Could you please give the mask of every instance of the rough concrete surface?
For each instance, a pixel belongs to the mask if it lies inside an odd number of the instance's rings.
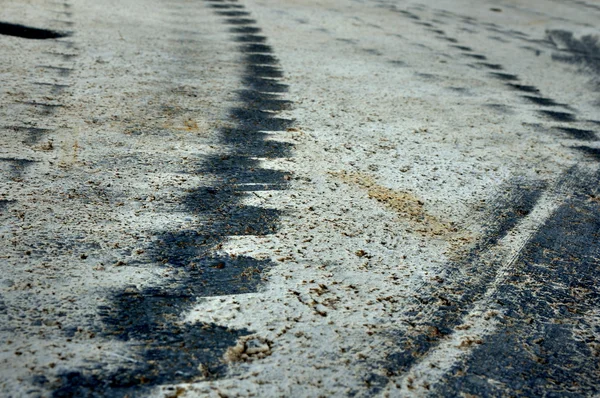
[[[106,397],[551,396],[593,396],[600,393],[600,210],[598,133],[600,129],[600,3],[593,0],[422,0],[166,0],[26,0],[0,0],[0,271],[0,395],[8,397]]]

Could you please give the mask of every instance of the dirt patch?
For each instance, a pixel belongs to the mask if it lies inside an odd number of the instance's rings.
[[[334,176],[349,184],[356,185],[365,190],[370,198],[374,199],[381,203],[398,214],[401,219],[409,221],[412,225],[412,229],[416,232],[431,236],[441,237],[445,239],[456,238],[461,238],[463,234],[459,232],[458,228],[450,222],[445,222],[440,220],[434,216],[427,213],[424,207],[424,202],[412,194],[407,192],[397,191],[377,184],[371,176],[361,173],[350,173],[343,171],[341,172],[330,173]]]
[[[229,348],[225,354],[224,358],[226,362],[249,362],[255,359],[261,359],[271,354],[271,349],[273,342],[264,338],[253,335],[248,336],[243,336],[240,338],[235,346]]]

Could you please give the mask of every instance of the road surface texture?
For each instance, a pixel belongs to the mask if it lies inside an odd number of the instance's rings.
[[[149,397],[592,396],[600,394],[600,40],[600,3],[595,0],[166,0],[0,0],[0,378],[1,397]]]

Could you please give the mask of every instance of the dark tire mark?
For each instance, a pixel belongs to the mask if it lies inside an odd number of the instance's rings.
[[[598,272],[600,216],[597,183],[600,174],[590,175],[573,170],[557,183],[557,189],[570,196],[568,202],[553,213],[518,256],[526,271],[516,271],[512,281],[494,293],[497,303],[507,309],[508,317],[503,320],[505,327],[464,363],[455,367],[454,372],[438,385],[433,395],[452,396],[467,393],[483,396],[504,396],[517,394],[529,396],[573,393],[591,395],[598,392],[597,381],[600,377],[600,367],[596,359],[600,354],[600,347],[595,340],[599,325],[586,322],[580,314],[595,312],[600,305],[600,291],[594,281]],[[406,314],[406,319],[411,320],[407,332],[396,335],[401,350],[390,355],[385,366],[389,375],[398,375],[408,371],[419,359],[428,353],[463,320],[469,309],[487,291],[495,276],[495,271],[501,264],[482,255],[491,252],[500,239],[518,224],[510,221],[525,216],[534,208],[539,197],[546,188],[543,182],[538,182],[527,199],[515,201],[524,204],[515,209],[516,216],[489,233],[460,261],[440,268],[448,274],[438,276],[436,281],[444,287],[430,289],[417,296],[413,311]],[[598,61],[591,54],[600,54],[597,38],[586,37],[585,43],[574,43],[571,35],[562,35],[563,40],[572,49],[570,61],[590,65]],[[537,88],[516,83],[518,76],[508,73],[491,72],[490,76],[503,81],[506,87],[529,94],[539,93]],[[553,128],[581,141],[598,139],[594,131],[565,127]],[[573,113],[539,110],[540,115],[562,123],[577,122]],[[539,95],[523,95],[524,99],[541,106],[569,106]],[[594,161],[600,161],[600,149],[587,146],[573,146]],[[531,42],[522,32],[512,31],[506,32],[494,24],[485,24],[492,30]],[[515,200],[500,204],[499,209],[513,209]],[[566,293],[574,284],[577,290],[565,301]],[[485,220],[500,220],[502,215],[490,214]],[[583,330],[584,339],[575,336],[576,328]],[[581,287],[577,275],[581,272],[586,282]],[[468,47],[451,45],[462,51],[473,51]],[[521,193],[522,188],[518,187],[511,192]],[[547,47],[549,42],[534,41]]]
[[[250,16],[250,13],[245,11],[217,11],[216,14],[221,16],[234,17]]]
[[[492,70],[500,70],[504,69],[502,65],[496,64],[487,63],[479,62],[480,63],[476,63],[476,65],[479,65]]]
[[[445,32],[443,30],[435,29],[426,29],[429,31],[435,33],[439,35],[445,35]]]
[[[497,41],[503,43],[509,43],[510,41],[499,36],[488,36],[489,39]]]
[[[78,56],[78,54],[73,54],[57,52],[55,52],[47,51],[43,53],[56,56],[63,58],[64,61],[70,61]]]
[[[399,67],[403,67],[407,66],[406,62],[399,60],[392,60],[388,62],[394,66]]]
[[[6,211],[12,204],[16,203],[16,201],[12,200],[10,200],[0,199],[0,214]],[[0,310],[1,312],[1,308]]]
[[[270,65],[249,65],[247,69],[251,74],[253,76],[264,78],[283,78],[283,72],[277,67]]]
[[[514,114],[513,108],[504,104],[495,104],[491,103],[493,104],[487,104],[483,105],[498,112],[504,114]]]
[[[235,38],[236,41],[241,42],[245,42],[262,43],[266,41],[266,37],[264,36],[249,34],[245,35],[242,35]]]
[[[63,104],[59,104],[47,103],[32,101],[17,101],[17,103],[38,107],[42,108],[45,111],[50,112],[56,109],[64,106]]]
[[[34,82],[33,84],[44,87],[50,87],[53,94],[59,94],[66,89],[70,87],[70,85],[66,84],[59,84],[43,82]]]
[[[484,396],[591,396],[599,393],[600,367],[600,346],[596,340],[599,326],[585,319],[600,307],[600,289],[596,279],[600,268],[600,206],[597,183],[599,176],[573,170],[578,183],[569,198],[544,224],[526,246],[515,263],[514,270],[509,280],[492,296],[506,315],[501,318],[501,327],[494,335],[488,336],[469,358],[456,366],[439,385],[434,394],[447,396],[467,393]]]
[[[526,96],[521,96],[525,99],[534,103],[538,105],[545,106],[561,106],[565,107],[566,105],[558,103],[551,99],[542,97],[532,96],[524,95]]]
[[[244,34],[254,34],[261,33],[261,29],[257,27],[249,26],[243,26],[239,27],[232,27],[230,30],[231,33]]]
[[[256,43],[253,43],[249,44],[245,44],[240,46],[239,49],[242,53],[270,53],[272,52],[272,48],[268,45]]]
[[[540,110],[539,113],[553,120],[560,122],[572,122],[576,121],[576,119],[575,115],[571,113],[554,111],[548,110]]]
[[[538,89],[534,86],[517,84],[513,83],[507,83],[507,86],[519,91],[522,91],[528,93],[537,93],[541,90]]]
[[[584,141],[594,141],[598,139],[598,138],[595,132],[590,130],[580,129],[568,127],[556,127],[557,130],[563,133],[565,133],[572,137],[572,138]]]
[[[22,142],[26,144],[31,145],[35,144],[44,136],[45,136],[53,130],[48,129],[31,127],[19,126],[6,126],[5,129],[14,131],[15,133],[24,135]]]
[[[590,4],[586,2],[582,1],[575,0],[571,2],[582,6],[586,8],[591,9],[596,11],[600,11],[600,6],[594,4]]]
[[[240,9],[245,7],[243,5],[233,4],[224,4],[226,3],[221,4],[217,3],[212,3],[214,4],[210,4],[210,7],[217,9]]]
[[[491,72],[490,75],[495,78],[506,81],[514,81],[519,80],[517,75],[507,73],[503,73]]]
[[[71,68],[62,67],[51,65],[38,65],[37,68],[55,71],[61,76],[66,77],[70,75],[73,71],[73,69]]]
[[[54,40],[70,36],[73,32],[51,30],[4,22],[0,22],[0,34],[27,39],[40,40],[48,40],[43,47],[42,54],[55,54],[50,50],[58,45],[66,43],[62,40]],[[16,105],[18,115],[10,117],[22,123],[20,119],[30,117],[37,118],[41,123],[46,123],[49,116],[59,111],[64,105],[54,98],[55,102],[46,102],[42,100],[31,99],[16,100],[10,105]],[[15,138],[25,145],[32,147],[54,130],[32,126],[31,120],[22,122],[29,125],[4,126],[4,131],[11,138]],[[20,181],[28,168],[39,160],[4,158],[0,162],[7,173],[7,177],[15,181]],[[58,94],[69,86],[51,83],[31,82],[40,88],[50,87],[53,94]],[[52,150],[52,138],[42,146],[33,149],[39,150]],[[61,74],[66,75],[72,71],[60,70]],[[52,67],[39,66],[39,68],[53,70]],[[20,107],[25,105],[25,112],[20,112]],[[39,79],[39,73],[35,73],[35,77]],[[68,21],[60,21],[65,25]],[[40,92],[46,90],[33,90]]]
[[[197,298],[254,292],[262,282],[264,272],[274,265],[268,260],[259,260],[245,256],[218,255],[215,250],[228,236],[265,235],[277,232],[280,211],[243,204],[245,197],[256,191],[286,189],[288,173],[263,168],[258,158],[277,158],[291,156],[291,144],[272,140],[272,131],[285,130],[293,122],[279,118],[273,111],[289,108],[290,102],[282,99],[280,93],[287,92],[287,86],[278,79],[283,75],[269,45],[264,45],[264,35],[255,43],[248,37],[262,32],[252,19],[227,19],[223,20],[236,35],[231,41],[245,43],[238,47],[243,65],[242,87],[238,92],[240,106],[230,109],[228,120],[233,121],[235,126],[219,130],[219,143],[227,152],[202,158],[188,173],[195,175],[211,175],[216,183],[189,191],[175,211],[197,216],[200,222],[188,230],[159,232],[156,243],[147,248],[148,261],[137,266],[165,264],[180,271],[177,275],[166,278],[161,286],[139,290],[133,287],[112,293],[109,305],[99,308],[101,324],[95,326],[97,333],[105,338],[128,342],[141,361],[113,371],[105,370],[100,363],[97,367],[63,373],[54,393],[56,397],[90,395],[121,396],[145,396],[150,388],[165,383],[189,382],[202,378],[217,378],[224,375],[227,367],[222,358],[227,348],[233,346],[239,337],[250,334],[248,330],[234,330],[212,324],[182,324],[173,322],[197,303]],[[214,6],[221,3],[213,0],[206,6]],[[205,371],[198,370],[201,363]]]
[[[483,219],[487,223],[483,237],[467,252],[458,261],[449,263],[442,267],[443,274],[438,275],[439,286],[433,286],[414,296],[416,302],[404,317],[412,321],[406,333],[395,335],[401,349],[388,356],[384,365],[389,374],[398,375],[407,371],[423,356],[436,347],[443,337],[451,333],[453,328],[459,324],[468,312],[471,305],[485,293],[489,284],[493,280],[500,265],[483,258],[485,254],[489,252],[525,217],[533,210],[545,188],[544,182],[534,181],[528,184],[519,183],[501,188],[499,192],[505,192],[504,196],[496,199]]]
[[[600,149],[587,146],[574,146],[571,148],[578,150],[582,152],[588,157],[595,160],[596,161],[600,161]]]
[[[420,22],[414,22],[419,25],[428,27],[432,28],[436,26],[432,24],[431,23],[419,21]],[[438,31],[442,33],[444,32],[442,31]]]
[[[44,40],[47,39],[55,39],[69,36],[69,33],[63,33],[50,30],[44,29],[35,28],[17,24],[13,24],[4,22],[0,22],[0,34],[28,39]]]
[[[447,37],[441,37],[441,39],[447,41],[451,43],[458,43],[458,40],[454,38],[449,37],[445,36]],[[483,58],[478,58],[477,56],[473,55],[472,56],[472,57],[480,59],[485,59],[485,57]]]
[[[256,23],[256,20],[251,19],[237,18],[231,18],[226,21],[226,23],[233,25],[251,25]]]
[[[472,48],[466,46],[458,45],[452,45],[454,46],[450,46],[456,48],[463,51],[473,51]]]
[[[13,179],[19,179],[28,167],[35,163],[35,160],[4,157],[3,157],[0,160],[0,165],[8,165],[7,170],[8,178]]]

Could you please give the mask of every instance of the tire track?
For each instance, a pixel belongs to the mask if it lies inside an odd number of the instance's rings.
[[[64,106],[62,92],[69,84],[39,83],[37,74],[30,70],[24,90],[19,92],[19,87],[16,79],[8,85],[2,118],[5,124],[2,128],[2,136],[6,137],[7,142],[16,142],[14,138],[21,139],[20,144],[25,144],[25,147],[16,147],[9,153],[27,153],[30,148],[36,152],[36,159],[28,158],[4,157],[0,158],[0,164],[7,164],[9,171],[5,178],[14,182],[22,181],[23,173],[37,162],[46,160],[47,156],[43,156],[45,152],[52,150],[51,138],[44,145],[36,146],[42,138],[50,133],[53,129],[47,127],[58,119],[56,113],[61,112]],[[0,22],[0,35],[29,40],[43,43],[39,52],[33,56],[51,62],[54,55],[61,44],[69,42],[61,39],[69,38],[73,32],[32,27],[14,23]],[[36,66],[42,70],[42,79],[52,80],[55,72],[60,71],[61,77],[68,78],[72,69],[57,65],[49,64],[42,66]],[[36,126],[18,124],[23,120],[27,120],[30,125],[32,120],[36,121]],[[1,196],[11,196],[7,189]],[[8,90],[16,90],[16,94]],[[48,21],[51,26],[53,21]],[[78,54],[72,54],[74,58]]]
[[[69,20],[69,30],[56,28],[56,21],[46,18],[22,18],[36,26],[32,27],[22,24],[10,11],[5,13],[5,17],[12,17],[13,21],[0,23],[0,36],[5,54],[2,73],[5,78],[3,91],[0,95],[0,118],[2,122],[0,137],[4,144],[0,156],[0,215],[3,221],[0,230],[0,236],[6,244],[0,261],[5,273],[0,309],[3,372],[2,389],[9,385],[14,389],[10,394],[38,396],[42,393],[35,385],[24,389],[17,383],[22,382],[22,374],[11,380],[7,376],[17,374],[28,360],[19,357],[24,353],[12,345],[12,340],[20,335],[31,335],[33,327],[42,323],[35,318],[40,308],[35,308],[28,314],[21,312],[27,305],[29,298],[22,300],[10,290],[14,285],[22,283],[26,290],[32,288],[35,283],[39,286],[41,280],[22,273],[35,249],[22,250],[19,267],[12,267],[8,260],[15,251],[20,252],[18,245],[23,243],[24,237],[20,234],[31,220],[27,211],[32,194],[39,186],[41,180],[45,186],[45,169],[52,166],[56,155],[55,138],[72,128],[63,120],[69,108],[68,99],[73,65],[78,54],[71,37],[77,33],[71,29],[75,24]],[[71,49],[69,60],[55,57],[60,54],[65,45]],[[71,6],[68,2],[51,6],[62,8]],[[57,77],[58,68],[63,68],[69,71]],[[16,357],[19,361],[15,367]]]
[[[406,331],[392,336],[401,349],[387,355],[385,367],[390,376],[399,376],[408,371],[426,356],[435,356],[438,344],[456,331],[457,327],[464,323],[464,319],[472,310],[473,305],[484,297],[490,285],[498,277],[498,273],[513,249],[510,244],[505,247],[504,241],[519,231],[519,227],[537,206],[545,189],[544,183],[536,182],[525,184],[507,186],[499,191],[508,191],[503,198],[497,198],[494,208],[484,217],[486,228],[482,238],[466,253],[456,254],[457,260],[442,266],[437,277],[438,285],[420,292],[414,296],[415,301],[405,313],[404,318],[411,320]]]
[[[129,287],[113,293],[109,304],[99,308],[102,321],[96,331],[104,338],[127,342],[134,349],[135,357],[115,369],[104,369],[100,366],[84,370],[75,370],[61,374],[60,384],[54,390],[53,396],[92,395],[129,396],[146,394],[148,390],[159,385],[218,378],[228,369],[223,359],[225,351],[251,332],[245,329],[235,330],[209,323],[199,324],[185,324],[177,321],[202,297],[240,294],[256,291],[262,280],[262,273],[274,265],[268,260],[223,254],[220,250],[222,243],[232,236],[265,235],[276,231],[279,211],[245,204],[245,199],[259,191],[274,191],[286,189],[289,173],[263,168],[261,159],[274,159],[290,155],[291,145],[274,140],[274,132],[286,129],[292,122],[277,117],[277,113],[291,104],[281,97],[288,87],[279,80],[283,75],[275,58],[255,22],[244,9],[243,5],[230,2],[208,1],[207,5],[224,18],[224,23],[230,26],[233,41],[239,42],[240,62],[243,68],[242,85],[237,94],[239,106],[230,109],[226,126],[219,130],[220,153],[205,157],[191,175],[210,175],[215,184],[190,190],[182,200],[184,212],[199,218],[197,228],[160,234],[153,245],[146,249],[149,262],[167,264],[178,271],[173,276],[163,279],[161,285],[140,289]]]
[[[473,268],[473,273],[478,269],[488,277],[484,280],[479,280],[480,286],[477,296],[468,290],[460,299],[468,310],[460,316],[460,321],[450,329],[441,329],[440,324],[447,327],[451,316],[446,315],[441,319],[441,323],[431,322],[430,330],[435,327],[443,335],[437,347],[425,353],[401,378],[396,384],[403,388],[424,394],[432,386],[439,384],[444,376],[454,368],[459,361],[470,355],[469,347],[479,345],[486,336],[495,333],[500,323],[500,319],[504,312],[502,306],[498,304],[497,292],[508,279],[517,259],[539,229],[539,224],[550,218],[559,206],[557,192],[543,192],[527,216],[518,220],[518,224],[509,229],[504,236],[500,236],[495,245],[490,247],[483,253],[474,252],[474,258],[469,262],[465,262],[464,268]],[[469,285],[476,278],[470,277]],[[495,269],[491,274],[488,268]]]
[[[496,303],[503,314],[495,331],[485,336],[464,361],[457,362],[441,381],[435,390],[437,394],[453,395],[459,392],[489,396],[502,396],[516,392],[524,396],[555,394],[595,395],[599,392],[597,382],[600,376],[598,336],[600,327],[596,314],[600,305],[600,291],[595,283],[600,265],[598,251],[600,220],[600,208],[596,199],[598,192],[596,182],[600,175],[575,168],[569,172],[573,177],[573,185],[566,199],[538,229],[520,252],[506,277],[498,283],[489,298]]]
[[[2,119],[5,125],[0,128],[0,134],[12,148],[5,148],[6,153],[13,155],[0,157],[0,171],[5,185],[22,182],[24,175],[30,167],[41,161],[47,161],[46,153],[53,149],[52,139],[48,138],[45,144],[38,145],[42,137],[47,137],[54,130],[46,126],[55,124],[58,119],[57,113],[61,112],[64,106],[62,92],[69,84],[39,83],[37,74],[30,70],[27,79],[26,87],[20,88],[17,79],[7,85],[3,101]],[[16,23],[0,22],[0,35],[40,42],[40,48],[35,48],[40,52],[34,54],[34,58],[51,61],[52,57],[60,46],[68,41],[62,40],[72,35],[73,31],[55,30],[27,26]],[[52,79],[55,70],[65,70],[69,73],[63,73],[63,77],[67,77],[72,69],[54,65],[42,66],[42,79]],[[13,198],[12,189],[5,187],[0,194],[0,199],[4,204],[4,209],[18,202],[17,197]],[[27,120],[28,125],[20,125],[23,120]],[[33,149],[35,156],[31,156]],[[13,154],[20,154],[16,158]],[[51,26],[53,21],[48,21]]]
[[[509,343],[491,343],[480,349],[475,348],[489,336],[499,336],[499,331],[506,330],[504,314],[516,311],[515,305],[521,307],[523,298],[515,299],[510,298],[526,293],[509,292],[505,286],[510,285],[515,271],[531,258],[537,246],[547,246],[547,239],[562,228],[560,235],[571,235],[565,212],[569,212],[576,229],[581,222],[593,223],[597,221],[584,221],[569,209],[581,207],[582,201],[568,198],[598,178],[576,169],[566,172],[564,179],[548,189],[543,181],[533,182],[533,186],[511,186],[513,195],[496,207],[514,214],[499,229],[489,228],[484,237],[461,261],[445,265],[438,281],[445,286],[419,294],[414,310],[407,312],[407,319],[416,319],[405,332],[396,337],[402,350],[388,356],[388,376],[401,376],[395,383],[397,388],[426,394],[433,386],[439,394],[456,394],[464,388],[472,394],[507,394],[511,389],[495,389],[481,379],[477,385],[470,376],[458,376],[459,387],[446,376],[452,371],[462,372],[461,362],[471,363],[468,359],[474,352],[486,350],[487,354],[477,354],[476,363],[483,368],[490,355],[498,355],[501,350],[510,348]],[[500,81],[507,89],[523,92],[522,98],[536,105],[551,108],[536,111],[540,116],[563,124],[549,128],[580,140],[597,140],[596,131],[564,126],[565,123],[581,122],[574,113],[554,110],[553,107],[573,108],[542,95],[537,87],[520,84],[519,77],[506,71],[503,65],[488,61],[488,57],[464,45],[412,12],[389,6],[390,10],[399,13],[414,23],[437,35],[439,39],[449,43],[450,47],[460,51],[462,57],[476,60],[471,66],[489,71],[488,76]],[[552,362],[548,367],[533,372],[549,381],[554,374],[556,384],[566,383],[571,376],[559,362]],[[595,391],[592,381],[597,372],[594,366],[584,372],[580,364],[587,362],[589,368],[590,350],[577,343],[579,347],[574,355],[579,355],[578,373],[585,373],[586,391]],[[506,387],[521,378],[514,372],[502,370],[502,365],[490,372],[501,375]],[[594,157],[594,149],[586,146],[572,147]],[[490,212],[486,220],[502,220],[505,214]],[[515,234],[523,237],[509,242],[506,248],[502,242],[504,238]],[[531,394],[539,394],[543,389],[530,385],[527,390]],[[596,305],[591,297],[583,307],[588,311]],[[595,238],[586,231],[584,237],[592,246]],[[528,311],[521,317],[530,316],[537,323],[535,311]],[[580,253],[569,255],[587,257],[587,248]],[[569,327],[560,331],[562,337],[569,334]],[[593,275],[584,263],[584,275]],[[555,352],[567,352],[555,344]],[[502,259],[507,254],[513,252],[508,258]],[[544,299],[538,299],[542,307]],[[522,230],[531,231],[524,235]],[[564,278],[559,272],[558,279]],[[546,258],[550,262],[557,260]]]

